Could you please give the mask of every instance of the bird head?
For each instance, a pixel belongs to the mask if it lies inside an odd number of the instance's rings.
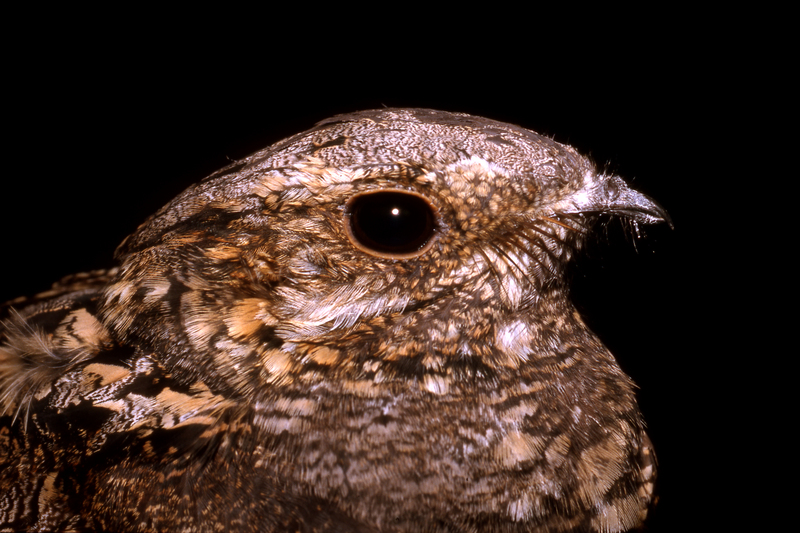
[[[563,280],[565,266],[582,245],[594,219],[601,214],[616,215],[644,225],[668,220],[667,213],[650,198],[630,188],[620,177],[598,173],[593,164],[570,147],[520,127],[468,115],[420,109],[385,109],[337,116],[239,161],[189,188],[143,224],[117,251],[122,264],[118,278],[106,291],[105,319],[122,338],[148,346],[172,339],[157,350],[171,355],[172,364],[193,375],[200,370],[182,364],[186,350],[208,355],[209,368],[230,369],[219,380],[238,382],[255,367],[270,380],[287,380],[310,361],[354,369],[377,368],[396,376],[388,360],[409,369],[409,361],[463,361],[521,363],[535,344],[544,342],[536,316],[555,316],[570,309]]]

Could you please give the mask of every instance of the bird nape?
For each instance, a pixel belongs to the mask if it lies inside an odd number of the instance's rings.
[[[570,301],[564,269],[585,242],[597,215],[613,215],[646,225],[667,220],[665,210],[615,176],[603,174],[573,149],[520,127],[468,115],[420,109],[385,109],[336,116],[222,169],[183,192],[146,221],[117,248],[118,267],[63,279],[48,292],[5,304],[0,335],[0,531],[17,531],[499,532],[627,531],[643,524],[654,495],[655,459],[634,395],[634,386],[599,339],[586,327]]]

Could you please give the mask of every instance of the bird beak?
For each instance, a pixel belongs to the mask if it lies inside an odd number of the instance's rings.
[[[665,222],[672,228],[673,224],[666,210],[649,197],[631,188],[619,176],[610,176],[604,183],[597,192],[597,199],[602,204],[597,211],[624,216],[636,222],[646,224],[653,224]]]
[[[564,201],[562,205],[555,208],[555,212],[582,214],[608,214],[622,216],[634,222],[645,224],[653,224],[666,222],[672,227],[672,223],[667,211],[649,197],[631,188],[618,176],[592,176],[587,181],[586,187],[580,190]]]

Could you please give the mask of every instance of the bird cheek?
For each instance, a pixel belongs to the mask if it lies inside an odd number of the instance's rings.
[[[276,325],[277,321],[268,312],[268,302],[259,298],[245,298],[234,305],[228,312],[224,320],[229,335],[234,338],[244,340],[252,339],[264,326]]]

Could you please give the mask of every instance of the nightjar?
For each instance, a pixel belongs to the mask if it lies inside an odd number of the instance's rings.
[[[5,304],[0,334],[0,530],[154,532],[505,532],[626,531],[642,524],[654,495],[655,457],[628,378],[571,305],[564,271],[601,213],[623,217],[635,225],[667,221],[665,210],[612,175],[603,174],[573,149],[520,127],[462,114],[420,109],[383,109],[338,116],[232,164],[186,190],[141,225],[117,250],[118,267],[69,277],[45,293]]]

